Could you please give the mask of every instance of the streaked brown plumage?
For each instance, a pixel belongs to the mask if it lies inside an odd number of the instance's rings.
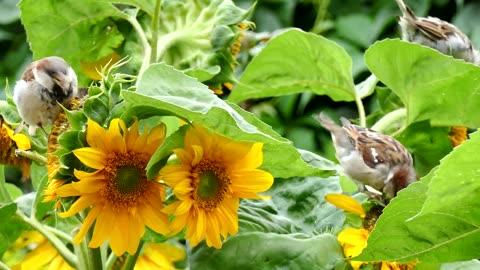
[[[404,40],[421,44],[437,50],[445,54],[450,55],[458,59],[462,59],[468,62],[480,65],[480,53],[474,49],[472,43],[468,37],[454,25],[434,17],[417,17],[411,9],[401,0],[395,0],[397,4],[402,12],[402,16],[398,19],[402,34],[402,39]]]
[[[20,80],[18,80],[15,86],[13,97],[22,120],[29,125],[29,134],[34,135],[37,127],[42,128],[47,125],[51,125],[62,108],[58,104],[65,104],[72,98],[77,95],[77,78],[75,73],[65,60],[59,57],[53,56],[35,61],[27,66]]]
[[[368,185],[382,192],[387,199],[393,198],[397,192],[416,180],[416,174],[413,165],[412,157],[404,146],[390,136],[352,124],[345,118],[341,117],[342,126],[338,125],[322,111],[316,118],[324,128],[330,131],[336,151],[336,156],[344,170],[345,174],[364,185]]]

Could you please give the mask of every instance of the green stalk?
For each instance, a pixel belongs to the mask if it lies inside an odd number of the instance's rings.
[[[137,252],[133,255],[128,255],[125,263],[122,269],[123,270],[133,270],[133,269],[140,254],[141,253],[144,242],[141,240],[137,249]]]
[[[366,127],[366,121],[365,110],[360,96],[359,95],[355,95],[355,103],[356,103],[359,116],[359,120],[361,128],[362,127]]]
[[[150,64],[156,62],[157,62],[157,45],[158,39],[159,17],[161,2],[161,0],[157,0],[155,6],[155,8],[152,20],[152,34],[151,41],[150,45],[151,49]]]
[[[41,164],[47,164],[47,158],[42,155],[36,152],[30,151],[28,151],[17,149],[16,148],[15,153],[16,155],[20,155],[21,156],[26,157]]]
[[[83,270],[100,270],[104,269],[103,266],[100,248],[89,248],[87,243],[92,239],[93,226],[88,232],[82,242],[76,248],[76,253],[81,259]]]
[[[398,109],[389,113],[384,116],[372,126],[372,129],[379,132],[383,132],[394,123],[398,122],[406,118],[407,114],[407,112],[405,108],[401,108],[403,109]]]
[[[0,262],[0,270],[11,270],[6,264],[1,261]]]
[[[107,270],[112,270],[115,262],[117,258],[117,256],[112,252],[108,257],[106,261],[105,268]]]
[[[31,226],[39,232],[56,248],[59,253],[70,266],[74,268],[78,268],[78,260],[72,252],[65,246],[63,242],[47,229],[46,230],[46,226],[37,221],[36,219],[25,216],[20,210],[15,213],[25,222]]]
[[[141,68],[139,72],[139,77],[147,69],[150,64],[150,63],[152,48],[149,43],[145,33],[140,24],[134,16],[126,16],[126,20],[131,24],[139,36],[140,39],[144,50],[144,56]]]
[[[4,170],[4,165],[0,165],[0,198],[2,202],[13,202],[12,198],[11,197],[7,190],[6,185]]]

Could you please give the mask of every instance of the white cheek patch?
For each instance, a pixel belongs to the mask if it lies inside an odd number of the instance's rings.
[[[46,72],[38,71],[36,67],[35,66],[32,70],[35,80],[41,85],[49,90],[50,90],[53,88],[54,84],[53,80]]]

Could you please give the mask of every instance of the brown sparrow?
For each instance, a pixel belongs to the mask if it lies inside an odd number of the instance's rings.
[[[64,59],[56,56],[44,58],[34,62],[27,66],[20,80],[17,81],[14,89],[13,98],[23,122],[29,125],[29,134],[34,136],[37,126],[43,129],[47,125],[51,125],[62,108],[58,104],[64,105],[72,98],[77,95],[77,76],[73,70]]]
[[[390,199],[394,197],[397,192],[416,180],[416,173],[414,169],[412,157],[403,145],[391,137],[350,123],[347,119],[341,117],[342,126],[338,125],[322,111],[316,118],[324,128],[330,131],[336,151],[336,156],[346,175],[364,185],[368,185],[377,190],[382,191],[386,199]]]
[[[435,17],[417,17],[411,9],[401,0],[395,0],[400,8],[402,15],[399,19],[399,23],[401,30],[403,40],[417,43],[437,50],[445,54],[450,55],[458,59],[462,59],[468,62],[480,65],[480,52],[474,49],[472,44],[468,37],[453,25]]]

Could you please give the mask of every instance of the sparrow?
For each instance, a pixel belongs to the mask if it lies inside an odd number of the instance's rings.
[[[346,175],[360,184],[360,190],[365,190],[363,185],[367,185],[383,193],[384,197],[389,200],[396,196],[397,192],[416,181],[416,172],[413,166],[413,160],[410,154],[407,150],[401,143],[389,136],[381,133],[352,124],[345,118],[341,118],[342,126],[338,125],[323,112],[314,118],[326,129],[331,133],[336,152],[336,156]]]
[[[399,17],[399,23],[403,40],[417,43],[437,50],[445,54],[450,55],[458,59],[462,59],[468,62],[480,65],[480,52],[474,49],[473,45],[469,38],[454,25],[434,17],[417,17],[411,9],[401,0],[395,0],[403,15]]]
[[[63,58],[55,56],[51,56],[33,62],[27,66],[20,79],[16,82],[13,95],[13,99],[16,104],[19,114],[23,121],[20,127],[21,129],[24,122],[29,126],[28,131],[29,135],[34,135],[38,126],[46,133],[44,127],[53,123],[61,109],[60,104],[64,105],[77,95],[77,77],[74,71]]]

